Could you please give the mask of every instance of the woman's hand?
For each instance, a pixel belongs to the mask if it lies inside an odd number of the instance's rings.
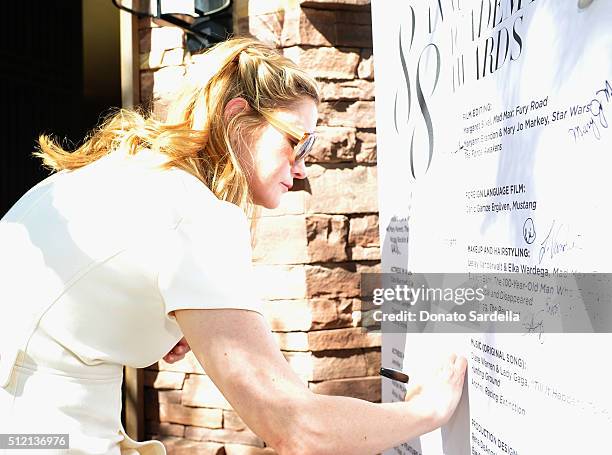
[[[168,363],[174,363],[183,359],[186,353],[190,351],[191,349],[188,343],[184,337],[175,345],[175,346],[170,352],[163,357],[163,360]]]
[[[405,401],[410,402],[414,406],[422,411],[426,415],[431,415],[436,428],[445,424],[449,421],[456,408],[461,397],[467,364],[466,358],[452,354],[442,366],[430,376],[413,385],[409,385],[406,392]]]

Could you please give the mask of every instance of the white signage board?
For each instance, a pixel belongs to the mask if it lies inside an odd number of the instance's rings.
[[[372,0],[372,10],[375,70],[381,242],[383,272],[470,272],[517,273],[536,276],[581,272],[612,273],[612,250],[608,241],[612,231],[612,82],[612,1],[602,0]],[[589,454],[612,453],[609,436],[612,431],[611,353],[612,339],[609,334],[553,334],[543,329],[523,334],[383,334],[383,365],[412,371],[439,358],[439,353],[451,348],[465,355],[469,363],[464,396],[454,419],[445,428],[387,452],[407,454]],[[398,385],[384,379],[383,400],[392,401],[402,397]]]

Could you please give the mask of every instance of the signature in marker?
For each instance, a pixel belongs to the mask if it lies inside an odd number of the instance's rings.
[[[551,260],[558,255],[575,249],[579,249],[579,247],[575,240],[567,239],[569,232],[569,228],[562,224],[556,225],[556,220],[554,220],[545,239],[541,243],[539,254],[539,264],[541,264],[545,258]],[[580,237],[580,235],[576,235],[576,239]]]
[[[544,331],[544,324],[543,320],[536,320],[532,313],[531,320],[523,324],[527,333],[537,333],[539,342],[542,344],[544,343],[543,337]]]
[[[569,129],[568,132],[573,135],[574,142],[589,134],[592,134],[597,140],[601,140],[601,130],[609,128],[609,124],[606,115],[605,109],[612,100],[612,84],[607,80],[603,83],[603,87],[595,92],[595,97],[591,100],[589,108],[586,110],[592,114],[589,120]]]

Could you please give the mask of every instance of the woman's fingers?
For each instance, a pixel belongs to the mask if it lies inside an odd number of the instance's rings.
[[[168,363],[173,363],[183,359],[186,353],[190,351],[191,349],[188,343],[184,337],[183,337],[167,355],[162,359]]]
[[[463,380],[467,366],[467,361],[465,357],[452,353],[448,356],[447,360],[440,369],[441,378],[452,383],[457,383]]]
[[[181,347],[186,349],[185,353],[186,352],[190,350],[190,346],[184,336],[177,344],[176,347]]]
[[[406,387],[406,393],[404,399],[404,401],[408,401],[421,392],[422,388],[423,387],[419,384],[411,384]]]
[[[456,382],[462,384],[464,380],[465,374],[465,372],[467,368],[467,361],[465,357],[461,356],[456,358],[454,364],[454,373]]]

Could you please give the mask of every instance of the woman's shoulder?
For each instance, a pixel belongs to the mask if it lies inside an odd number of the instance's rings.
[[[148,150],[143,150],[141,159],[146,162],[156,167],[159,171],[156,176],[157,182],[153,181],[153,185],[158,185],[157,191],[166,192],[166,199],[173,209],[179,213],[184,222],[215,221],[233,221],[242,223],[242,218],[246,223],[246,216],[243,210],[234,204],[219,199],[204,182],[188,171],[177,167],[172,167],[163,169],[163,165],[168,162],[168,158],[161,153]]]
[[[213,221],[218,224],[241,224],[246,223],[247,218],[243,210],[236,205],[218,198],[203,182],[193,175],[188,172],[181,169],[174,169],[173,171],[176,177],[181,180],[182,188],[182,194],[181,201],[177,204],[186,222],[191,222],[195,223],[202,222],[209,222]]]

